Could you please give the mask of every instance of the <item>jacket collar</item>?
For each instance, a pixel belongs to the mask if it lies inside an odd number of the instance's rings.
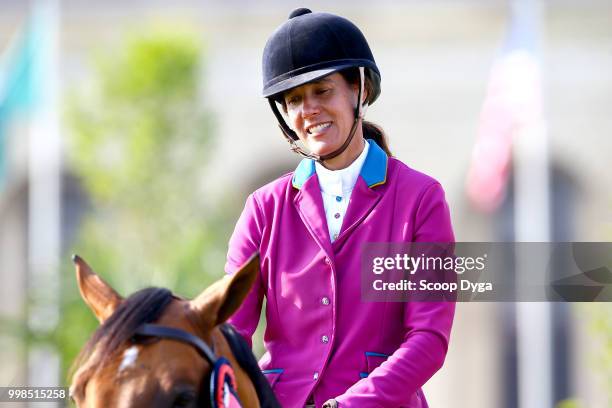
[[[367,186],[371,188],[385,183],[387,174],[388,158],[385,152],[378,146],[374,140],[368,139],[370,144],[368,153],[359,175],[364,179]],[[292,183],[293,187],[299,190],[308,179],[316,173],[314,160],[310,159],[303,159],[299,164],[294,172]]]
[[[315,168],[321,189],[322,192],[333,196],[341,196],[345,194],[350,194],[354,187],[366,158],[369,151],[369,142],[365,140],[363,150],[355,160],[347,167],[337,170],[332,170],[328,169],[318,162],[315,162]]]

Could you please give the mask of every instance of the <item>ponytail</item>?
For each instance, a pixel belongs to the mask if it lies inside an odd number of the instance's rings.
[[[363,135],[365,139],[372,139],[389,157],[393,156],[388,145],[387,139],[385,134],[382,128],[378,125],[368,121],[364,120],[362,125],[363,129]]]
[[[368,121],[363,120],[362,126],[364,139],[373,139],[379,147],[383,149],[388,156],[392,156],[387,140],[387,138],[382,128],[378,125]],[[355,84],[359,85],[360,81],[360,75],[358,67],[352,67],[339,71],[339,72],[349,84]],[[369,97],[374,94],[373,86],[369,70],[365,69],[366,74],[364,83],[365,89],[368,95],[366,102],[370,102]]]

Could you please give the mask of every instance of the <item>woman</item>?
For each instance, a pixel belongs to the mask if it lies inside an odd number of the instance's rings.
[[[283,132],[294,150],[305,157],[294,171],[257,190],[249,196],[229,244],[226,272],[231,274],[255,252],[260,251],[261,271],[253,289],[231,322],[249,342],[258,323],[264,296],[266,300],[265,354],[259,362],[283,407],[424,407],[428,406],[420,387],[442,366],[447,351],[454,310],[454,303],[380,302],[362,302],[360,298],[360,250],[365,242],[454,242],[449,212],[441,186],[430,177],[411,169],[392,156],[381,129],[363,120],[366,109],[380,95],[380,74],[365,38],[356,26],[342,17],[298,8],[272,35],[265,46],[263,58],[264,95],[268,100]]]

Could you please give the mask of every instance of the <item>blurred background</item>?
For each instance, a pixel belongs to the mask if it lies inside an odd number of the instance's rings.
[[[412,167],[436,177],[445,188],[458,241],[612,241],[612,181],[608,166],[612,147],[612,2],[601,0],[511,1],[494,0],[384,1],[343,0],[302,2],[286,1],[166,1],[0,0],[0,385],[66,385],[69,364],[98,324],[78,295],[70,255],[77,252],[124,296],[147,285],[164,286],[191,298],[222,275],[227,242],[248,193],[294,168],[299,159],[290,153],[265,100],[261,96],[261,53],[268,35],[285,20],[292,9],[302,6],[347,16],[365,33],[382,73],[382,97],[368,110],[368,119],[384,127],[394,155]],[[458,307],[447,363],[424,387],[431,407],[612,407],[612,307],[605,303],[461,303]]]

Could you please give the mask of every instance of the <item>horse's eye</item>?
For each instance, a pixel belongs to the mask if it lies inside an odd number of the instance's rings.
[[[178,394],[175,399],[173,403],[172,407],[186,407],[190,406],[195,403],[196,399],[196,395],[195,392],[191,391],[183,391]]]

